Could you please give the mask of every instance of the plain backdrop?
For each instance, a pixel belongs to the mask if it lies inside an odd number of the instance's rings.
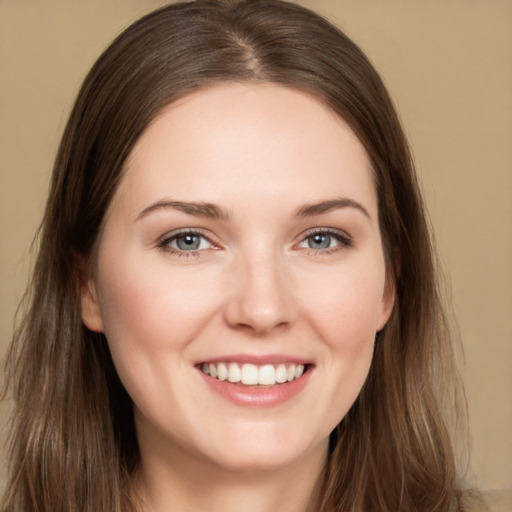
[[[348,33],[363,48],[382,75],[396,103],[411,142],[434,228],[442,263],[452,283],[453,302],[466,355],[465,376],[472,434],[470,482],[485,488],[512,487],[512,0],[306,0],[299,2],[322,13]],[[69,110],[84,75],[105,46],[129,23],[165,2],[149,0],[0,0],[0,359],[4,357],[11,336],[16,306],[23,293],[31,262],[29,247],[43,210],[54,155]],[[0,424],[4,421],[9,404],[0,405]]]

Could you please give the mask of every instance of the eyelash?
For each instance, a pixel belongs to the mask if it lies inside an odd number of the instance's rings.
[[[344,232],[328,228],[317,228],[302,235],[300,241],[293,247],[300,247],[300,244],[304,243],[310,238],[316,235],[327,235],[334,238],[339,244],[334,247],[330,247],[323,249],[305,248],[308,254],[314,256],[321,256],[330,254],[347,249],[353,246],[353,240],[351,236]],[[204,249],[189,250],[190,251],[172,247],[170,244],[174,241],[187,236],[194,236],[199,237],[205,240],[214,247],[219,248],[203,231],[196,229],[184,229],[167,236],[166,235],[156,246],[167,253],[177,255],[180,257],[198,257]]]
[[[196,236],[208,241],[213,247],[217,246],[211,241],[210,237],[206,236],[205,233],[197,229],[184,229],[167,236],[158,242],[157,247],[167,253],[180,256],[181,257],[198,257],[204,249],[200,249],[187,251],[172,247],[170,244],[174,241],[187,236]]]
[[[306,242],[310,238],[316,235],[327,235],[335,239],[339,244],[334,247],[330,247],[323,249],[305,248],[309,255],[316,256],[320,256],[327,255],[353,247],[353,239],[348,233],[330,228],[318,228],[303,234],[298,245]]]

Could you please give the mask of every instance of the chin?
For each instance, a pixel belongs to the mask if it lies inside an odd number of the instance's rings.
[[[261,453],[245,452],[243,453],[233,454],[214,461],[216,465],[225,470],[232,472],[252,473],[276,471],[283,470],[294,465],[300,459],[300,455],[287,453]]]
[[[307,454],[310,458],[312,451],[318,451],[320,457],[326,457],[328,446],[328,438],[321,442],[315,444],[309,443],[302,439],[295,439],[289,436],[281,437],[276,439],[271,436],[260,435],[247,437],[241,436],[237,439],[231,439],[228,444],[224,438],[222,451],[216,450],[214,454],[207,450],[207,457],[220,467],[228,471],[247,472],[262,472],[282,470],[292,467],[300,462]]]

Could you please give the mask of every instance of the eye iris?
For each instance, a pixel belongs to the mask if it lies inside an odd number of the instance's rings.
[[[328,234],[324,233],[318,233],[313,235],[308,238],[308,247],[315,249],[321,249],[330,248],[331,238]]]
[[[177,247],[181,250],[195,250],[199,248],[200,244],[200,237],[196,235],[192,234],[188,234],[180,237],[176,240]]]

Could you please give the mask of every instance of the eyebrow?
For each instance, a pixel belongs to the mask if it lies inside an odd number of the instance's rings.
[[[136,218],[138,220],[156,211],[169,209],[181,211],[187,214],[219,220],[228,220],[230,216],[228,212],[216,205],[211,203],[201,202],[191,202],[167,200],[162,200],[152,204],[140,212]]]
[[[230,214],[219,206],[212,203],[162,200],[152,204],[140,212],[136,218],[138,220],[156,211],[169,209],[181,211],[190,215],[224,221],[229,220]],[[316,203],[309,203],[302,206],[297,209],[293,216],[299,218],[306,218],[327,213],[336,209],[349,208],[354,208],[362,212],[371,221],[371,217],[366,208],[358,202],[349,198],[339,198],[337,199],[327,200]]]
[[[367,209],[361,203],[349,198],[340,198],[336,199],[328,200],[315,203],[307,204],[298,208],[295,213],[294,217],[304,218],[311,217],[329,212],[333,210],[345,208],[355,208],[364,214],[367,218],[371,220],[371,217]]]

